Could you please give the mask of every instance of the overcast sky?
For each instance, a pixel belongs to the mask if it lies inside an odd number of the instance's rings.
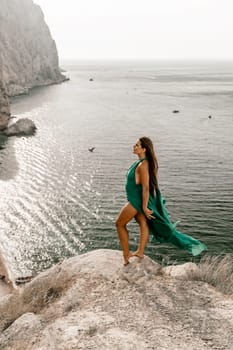
[[[60,59],[166,59],[233,59],[233,0],[81,0],[33,0],[40,5],[44,13],[46,21],[56,42]]]

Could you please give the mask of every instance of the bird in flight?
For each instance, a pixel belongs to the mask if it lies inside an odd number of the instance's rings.
[[[93,147],[88,149],[90,152],[93,152],[95,148],[96,147]]]

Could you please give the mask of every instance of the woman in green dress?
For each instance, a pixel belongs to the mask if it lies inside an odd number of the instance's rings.
[[[165,207],[165,201],[161,195],[158,185],[157,175],[158,169],[158,162],[154,150],[152,141],[147,137],[141,137],[133,147],[133,153],[138,156],[138,160],[129,168],[126,179],[126,193],[128,201],[121,210],[116,221],[116,226],[121,245],[123,251],[124,265],[128,265],[130,257],[135,256],[142,258],[144,257],[144,252],[150,233],[152,234],[155,241],[162,243],[170,243],[181,249],[185,249],[195,256],[208,249],[204,244],[188,235],[179,232],[176,228],[176,224],[171,222]],[[140,228],[140,236],[139,245],[137,251],[132,254],[129,250],[129,240],[128,231],[126,226],[134,217],[138,223]]]

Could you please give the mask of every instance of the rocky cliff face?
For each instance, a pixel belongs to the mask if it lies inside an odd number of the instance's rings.
[[[0,0],[0,61],[2,73],[2,77],[7,95],[11,96],[27,92],[31,88],[37,86],[45,85],[62,82],[65,78],[60,72],[58,64],[58,58],[56,45],[51,36],[49,29],[44,20],[44,16],[39,6],[34,4],[32,0]],[[0,96],[5,93],[1,91]]]
[[[1,69],[0,71],[0,131],[4,129],[8,123],[10,116],[10,110],[8,97],[6,93],[5,86],[3,81],[1,78]]]

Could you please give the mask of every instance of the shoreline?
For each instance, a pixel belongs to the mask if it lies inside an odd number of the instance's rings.
[[[4,296],[8,294],[12,293],[15,288],[15,287],[12,281],[11,274],[8,268],[2,253],[0,250],[0,274],[2,278],[0,278],[0,297]],[[3,277],[4,276],[6,277]]]

